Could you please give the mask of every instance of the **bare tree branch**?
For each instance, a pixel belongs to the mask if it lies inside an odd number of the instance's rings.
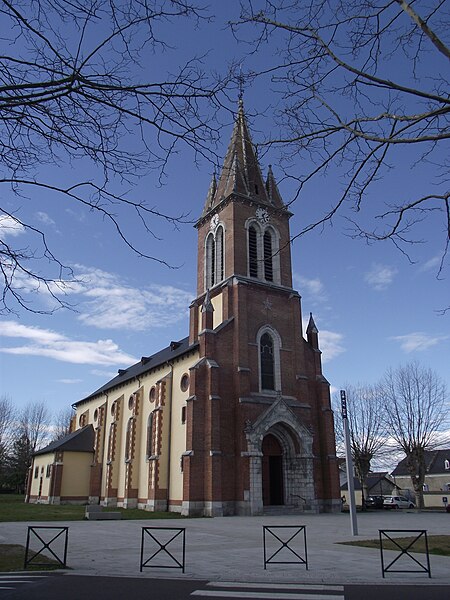
[[[45,228],[22,217],[18,199],[34,198],[40,188],[92,210],[108,222],[127,248],[139,256],[167,264],[165,258],[155,254],[151,244],[162,221],[177,226],[187,222],[187,215],[174,215],[149,204],[148,198],[134,196],[129,189],[152,169],[157,169],[162,183],[171,156],[181,144],[193,151],[193,162],[202,158],[216,162],[213,146],[218,138],[219,126],[214,116],[221,104],[221,94],[229,83],[204,74],[203,57],[191,57],[173,74],[149,76],[158,60],[158,52],[171,50],[161,32],[175,20],[190,20],[193,24],[210,21],[207,11],[192,0],[111,0],[105,3],[94,0],[26,0],[20,3],[0,0],[0,22],[3,37],[0,41],[0,184],[2,191],[1,217],[16,221],[16,231],[28,233],[35,244],[22,248],[15,243],[21,238],[0,227],[0,254],[3,291],[0,300],[0,312],[12,311],[17,306],[41,312],[33,307],[23,285],[23,277],[35,283],[35,289],[44,288],[55,298],[58,307],[69,307],[57,283],[73,276],[70,268],[59,260],[49,244]],[[130,212],[141,232],[132,236],[125,231],[126,211]],[[68,185],[63,185],[56,169],[77,166],[67,174]],[[86,164],[92,174],[88,180],[74,178],[73,173],[86,171]],[[42,175],[44,165],[54,168],[55,177],[53,181]]]
[[[298,185],[292,203],[307,192],[306,186],[315,177],[332,173],[341,184],[329,189],[330,205],[313,221],[294,234],[294,239],[343,215],[352,226],[348,234],[371,241],[388,240],[409,257],[412,244],[422,241],[421,232],[426,219],[435,214],[440,215],[442,225],[436,234],[442,242],[441,265],[437,276],[441,276],[446,265],[450,234],[448,174],[448,140],[450,136],[449,62],[450,16],[448,4],[435,0],[416,6],[401,0],[338,0],[332,3],[321,0],[307,2],[276,0],[266,1],[263,10],[254,10],[252,2],[242,0],[240,21],[231,24],[235,36],[246,43],[253,54],[264,44],[279,45],[272,65],[250,74],[252,78],[270,76],[273,89],[279,94],[275,117],[281,133],[268,138],[262,145],[278,149],[285,176]],[[423,191],[424,182],[420,181],[421,188],[414,199],[401,192],[394,198],[376,199],[377,214],[373,214],[373,204],[366,207],[369,190],[394,168],[398,178],[408,177],[421,162],[427,162],[429,191]]]

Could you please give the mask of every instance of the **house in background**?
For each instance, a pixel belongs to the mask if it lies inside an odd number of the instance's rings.
[[[447,498],[450,504],[450,449],[440,449],[442,450],[426,451],[425,455],[426,472],[424,484],[424,504],[426,508],[437,507],[443,507],[443,498]],[[397,488],[402,495],[408,495],[414,498],[414,492],[410,476],[407,469],[407,460],[406,458],[399,462],[397,466],[392,473],[393,478]]]
[[[367,477],[368,495],[377,496],[393,495],[395,488],[395,484],[387,472],[370,472]],[[344,506],[348,505],[348,483],[345,468],[345,459],[343,465],[344,471],[340,471],[341,475],[340,482],[341,498],[345,498]],[[355,502],[356,506],[362,506],[362,491],[360,482],[358,478],[354,476]]]
[[[241,102],[220,177],[213,177],[203,210],[198,206],[197,294],[190,306],[189,335],[127,368],[90,395],[76,402],[75,439],[87,426],[94,434],[90,447],[74,460],[60,445],[35,456],[28,488],[28,501],[66,502],[83,498],[91,504],[180,512],[185,515],[259,515],[270,505],[284,510],[339,511],[341,507],[330,385],[323,374],[318,330],[311,315],[304,333],[300,295],[293,287],[289,222],[292,215],[281,197],[270,166],[264,178],[252,143]],[[52,491],[52,470],[56,471],[54,482],[62,481],[60,494]],[[49,478],[42,476],[50,464]],[[73,488],[63,486],[73,479]]]

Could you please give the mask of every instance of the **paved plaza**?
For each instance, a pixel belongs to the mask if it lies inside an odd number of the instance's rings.
[[[337,543],[354,539],[378,539],[379,530],[427,530],[427,534],[450,534],[450,515],[443,512],[417,513],[413,511],[376,511],[358,515],[358,537],[351,536],[349,514],[294,515],[270,517],[236,517],[143,521],[94,521],[51,523],[32,523],[33,526],[69,526],[67,564],[76,574],[121,576],[195,578],[216,581],[264,582],[357,583],[395,583],[406,582],[450,584],[450,557],[430,556],[432,579],[425,573],[388,573],[382,578],[380,552],[376,549],[342,545]],[[140,572],[140,556],[142,527],[186,528],[186,566],[184,575],[180,569],[147,568]],[[306,530],[308,570],[301,564],[268,564],[264,570],[263,549],[263,525],[268,526],[304,526]],[[25,545],[28,523],[1,523],[0,528],[0,543],[15,543]],[[304,558],[302,531],[290,544],[295,544],[300,557]],[[398,566],[407,569],[414,569],[418,566],[406,555]],[[277,548],[278,541],[269,535],[268,558]],[[296,530],[275,530],[284,542]],[[181,535],[167,547],[180,557],[177,545]],[[153,553],[151,546],[145,545],[144,561]],[[426,564],[425,554],[416,555],[417,559]],[[388,561],[397,555],[388,551],[385,556]],[[275,559],[288,557],[279,552]],[[174,533],[166,532],[167,541]],[[162,550],[155,560],[166,554]],[[289,561],[297,558],[291,554]]]

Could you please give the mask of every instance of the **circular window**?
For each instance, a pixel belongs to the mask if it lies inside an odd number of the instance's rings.
[[[128,406],[129,410],[132,410],[134,406],[134,395],[132,395],[129,397]]]
[[[149,398],[150,402],[154,402],[156,399],[156,388],[154,385],[150,390],[149,394]]]
[[[97,422],[99,414],[98,409],[95,409],[94,414],[94,421]]]
[[[189,386],[189,376],[186,372],[182,377],[180,383],[180,387],[183,392],[185,392],[188,390]]]

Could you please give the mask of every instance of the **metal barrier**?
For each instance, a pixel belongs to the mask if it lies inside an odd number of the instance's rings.
[[[66,566],[68,539],[68,527],[38,526],[28,526],[24,563],[24,569],[27,569],[29,565],[43,567],[51,567],[55,565],[47,562],[36,562],[35,559],[46,549],[54,558],[61,567],[65,568]],[[39,551],[35,553],[29,558],[30,550],[30,542],[32,534],[43,544]],[[49,546],[58,540],[63,542],[63,560],[58,556],[54,550]],[[37,531],[37,530],[54,531],[58,531],[49,541],[45,541]],[[62,534],[64,534],[63,538],[59,539]]]
[[[431,573],[427,534],[427,530],[379,530],[382,573],[383,579],[386,572],[397,573],[419,573],[423,572],[428,573],[428,577],[431,578]],[[389,540],[397,547],[400,552],[387,566],[385,566],[383,550],[389,550],[383,547],[383,539]],[[425,540],[426,558],[426,565],[422,564],[418,559],[409,552],[416,542],[422,538]],[[403,556],[408,557],[421,568],[417,570],[395,570],[390,568]],[[405,534],[416,535],[412,541],[406,540],[401,540],[391,537],[392,534]]]
[[[149,568],[181,568],[183,573],[185,572],[185,528],[153,527],[142,527],[140,566],[140,570],[142,573],[144,567]],[[156,543],[156,550],[148,559],[144,561],[144,552],[145,540],[148,539],[147,536]],[[179,541],[181,544],[181,561],[171,552],[167,547],[180,537]],[[147,564],[164,552],[171,560],[171,562],[176,564],[162,564],[160,563],[152,565]],[[164,541],[160,541],[153,532],[176,532],[169,540],[163,533]]]
[[[308,570],[306,537],[306,526],[263,526],[263,538],[264,560],[264,569],[266,570],[267,564],[304,564]],[[266,537],[268,533],[279,542],[280,546],[268,559],[267,557],[267,544]],[[304,558],[293,548],[289,545],[296,537],[296,536],[303,531],[303,540]],[[272,560],[284,549],[288,550],[288,555],[292,554],[299,560]],[[296,530],[286,541],[277,535],[273,530],[289,530]]]

